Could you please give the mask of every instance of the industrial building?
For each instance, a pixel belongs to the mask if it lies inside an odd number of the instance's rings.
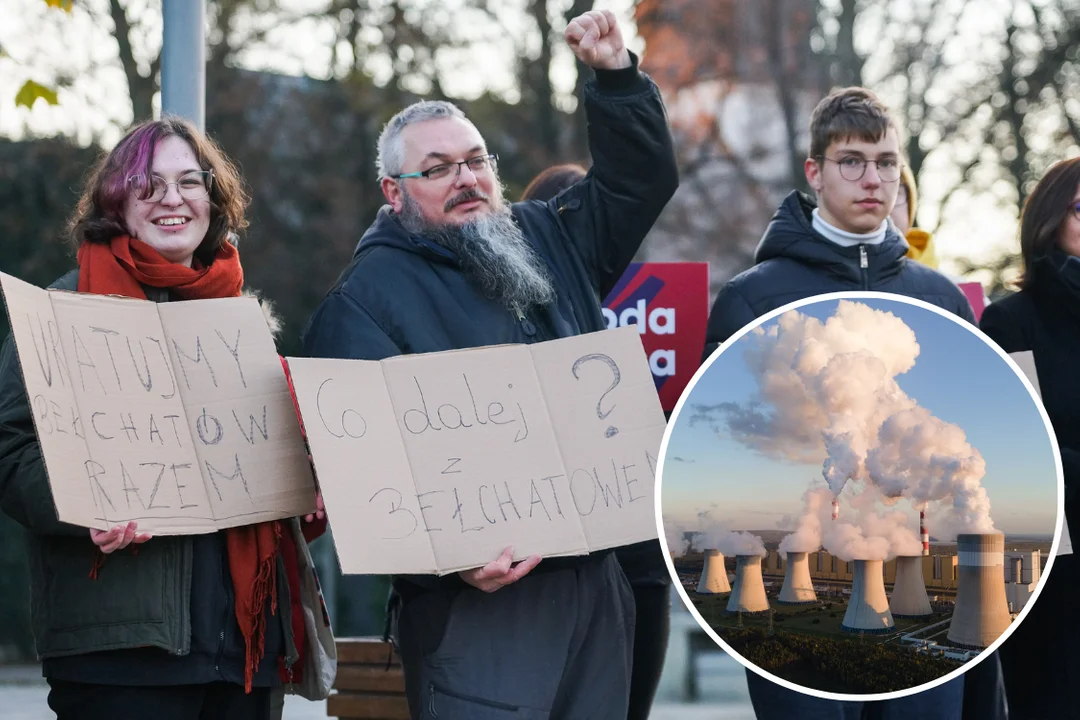
[[[696,591],[699,594],[721,594],[730,592],[731,588],[725,566],[723,553],[716,549],[707,549],[704,553],[704,559],[703,568]]]
[[[841,625],[842,631],[864,634],[872,634],[890,632],[895,626],[885,589],[882,560],[855,560],[852,590],[845,615]]]
[[[895,579],[890,600],[890,608],[894,617],[905,618],[915,618],[931,615],[932,611],[925,587],[922,569],[923,561],[923,556],[898,556],[894,561]]]
[[[767,612],[770,608],[765,590],[762,572],[762,556],[754,555],[737,555],[735,578],[726,610],[730,614],[741,612],[750,614]]]
[[[995,641],[1008,627],[1011,621],[1005,590],[1004,555],[1004,535],[999,533],[960,534],[957,538],[959,578],[956,602],[947,638],[952,644],[969,648],[986,648]]]
[[[793,605],[812,604],[817,602],[817,597],[813,585],[809,569],[808,558],[808,552],[787,552],[787,566],[782,587],[777,599],[779,604]]]

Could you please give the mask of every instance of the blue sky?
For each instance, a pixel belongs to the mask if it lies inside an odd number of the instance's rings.
[[[897,315],[915,334],[921,350],[913,368],[895,378],[903,391],[938,418],[963,428],[968,442],[984,456],[987,470],[982,482],[990,498],[996,529],[1011,534],[1053,534],[1057,508],[1057,483],[1051,444],[1037,406],[1007,364],[980,339],[950,320],[921,307],[880,299],[861,299],[862,304]],[[709,510],[711,519],[732,530],[773,529],[783,515],[799,513],[802,494],[813,479],[821,480],[821,464],[797,464],[769,458],[702,423],[690,426],[694,404],[712,405],[723,402],[747,403],[757,392],[757,382],[743,361],[746,335],[716,359],[694,387],[677,416],[663,461],[662,507],[664,519],[692,520],[700,510]],[[797,311],[824,320],[834,315],[837,299],[805,305]],[[901,501],[895,508],[910,510],[908,501]],[[775,318],[762,325],[767,328],[776,324]]]

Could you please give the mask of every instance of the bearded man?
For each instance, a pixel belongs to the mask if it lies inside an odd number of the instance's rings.
[[[314,314],[305,332],[304,347],[308,356],[376,360],[392,356],[511,343],[533,343],[606,329],[599,301],[614,286],[677,185],[676,163],[661,96],[626,48],[613,13],[594,10],[571,21],[564,36],[576,56],[596,72],[583,91],[593,168],[583,180],[548,202],[507,203],[496,160],[476,127],[452,103],[423,101],[405,108],[388,122],[378,141],[378,175],[387,203],[359,242],[351,262]],[[395,638],[404,669],[412,718],[583,718],[625,720],[629,698],[634,610],[632,593],[612,552],[567,558],[514,558],[512,547],[486,566],[447,576],[394,576]]]

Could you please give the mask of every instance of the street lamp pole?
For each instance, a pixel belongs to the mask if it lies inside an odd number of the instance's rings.
[[[162,97],[162,112],[183,117],[195,124],[199,130],[205,130],[205,0],[163,0],[163,41],[161,71]]]

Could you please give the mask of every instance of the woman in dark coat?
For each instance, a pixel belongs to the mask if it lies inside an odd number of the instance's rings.
[[[1023,269],[1020,291],[987,307],[981,319],[981,329],[1008,353],[1032,350],[1042,399],[1059,444],[1064,471],[1066,524],[1076,527],[1080,489],[1080,382],[1076,373],[1080,354],[1080,157],[1058,163],[1044,175],[1026,201],[1021,216],[1020,240]],[[1027,617],[999,650],[1012,719],[1080,717],[1080,659],[1074,647],[1080,636],[1080,620],[1070,599],[1080,576],[1072,551],[1057,558],[1043,590]]]

